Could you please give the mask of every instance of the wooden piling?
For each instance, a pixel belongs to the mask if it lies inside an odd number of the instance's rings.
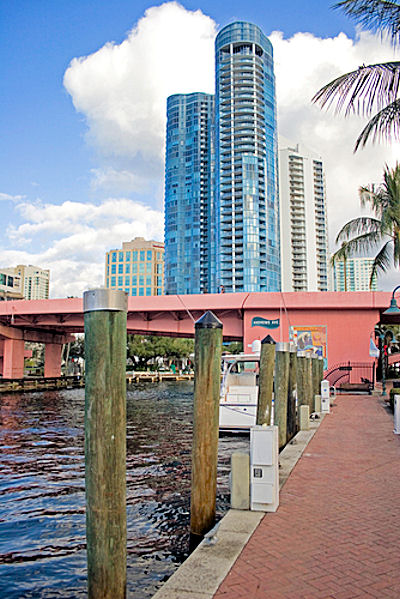
[[[313,407],[312,411],[316,411],[315,406],[315,396],[320,393],[320,389],[319,378],[320,374],[319,361],[318,356],[314,355],[311,360],[312,376],[312,389]]]
[[[212,312],[208,311],[195,324],[195,370],[194,401],[192,463],[191,493],[190,536],[190,548],[195,548],[205,535],[213,526],[215,522],[219,421],[219,404],[221,365],[222,337],[222,324]]]
[[[297,431],[297,418],[296,414],[297,392],[297,350],[295,344],[291,343],[290,345],[289,364],[288,396],[287,419],[287,442],[293,438]]]
[[[315,411],[314,406],[313,381],[312,370],[312,358],[308,353],[306,356],[306,394],[307,402],[309,406],[309,413],[310,415]]]
[[[302,351],[297,351],[297,388],[298,404],[298,408],[303,405],[309,405],[308,392],[307,367],[308,364],[306,356],[306,352]],[[299,413],[298,416],[299,419]]]
[[[84,293],[85,358],[86,362],[85,413],[85,465],[86,487],[86,525],[88,580],[88,599],[125,599],[126,593],[126,368],[127,297],[122,291],[106,289],[96,289]]]
[[[279,449],[283,448],[286,444],[287,440],[287,416],[288,396],[289,374],[289,343],[285,343],[281,342],[276,344],[275,366],[274,387],[274,425],[278,425],[278,431]]]
[[[259,390],[256,419],[256,424],[261,425],[265,424],[269,426],[271,423],[272,399],[274,378],[275,356],[275,342],[271,336],[267,335],[261,342],[259,382]]]

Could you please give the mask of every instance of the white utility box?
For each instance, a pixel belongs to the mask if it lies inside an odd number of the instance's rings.
[[[396,434],[400,434],[400,395],[394,395],[394,431],[392,431]]]
[[[251,510],[256,511],[275,512],[279,504],[279,495],[278,430],[278,426],[253,426],[250,430],[250,506]]]
[[[330,385],[328,380],[322,380],[321,383],[321,412],[325,412],[329,413],[330,411]]]

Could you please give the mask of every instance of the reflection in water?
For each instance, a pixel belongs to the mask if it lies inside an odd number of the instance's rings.
[[[0,597],[10,599],[80,599],[86,597],[84,458],[84,389],[0,396]],[[128,599],[146,599],[152,596],[161,583],[171,575],[187,555],[189,518],[193,383],[166,383],[133,386],[127,395],[127,441]],[[248,438],[221,437],[219,447],[218,489],[217,508],[220,516],[228,507],[228,475],[231,452],[248,448]]]

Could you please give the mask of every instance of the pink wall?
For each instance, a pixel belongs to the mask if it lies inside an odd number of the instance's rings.
[[[61,376],[61,363],[62,345],[56,344],[45,344],[45,356],[44,373],[44,377],[57,377]]]

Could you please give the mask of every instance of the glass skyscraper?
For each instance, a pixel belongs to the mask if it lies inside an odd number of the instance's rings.
[[[223,28],[216,38],[216,92],[214,108],[214,96],[202,93],[182,94],[169,97],[167,103],[167,120],[165,198],[165,289],[167,294],[184,293],[258,291],[280,291],[279,208],[277,186],[277,145],[275,87],[272,46],[258,26],[249,23],[235,22]]]
[[[216,236],[219,258],[217,262],[217,284],[224,287],[225,292],[252,291],[280,291],[279,208],[277,190],[277,143],[275,89],[272,45],[258,26],[243,22],[235,22],[223,28],[217,36],[215,45],[216,63]]]
[[[165,174],[165,293],[170,294],[189,294],[209,292],[214,288],[213,279],[215,271],[213,234],[214,178],[214,96],[205,93],[171,95],[167,101],[166,167]]]

